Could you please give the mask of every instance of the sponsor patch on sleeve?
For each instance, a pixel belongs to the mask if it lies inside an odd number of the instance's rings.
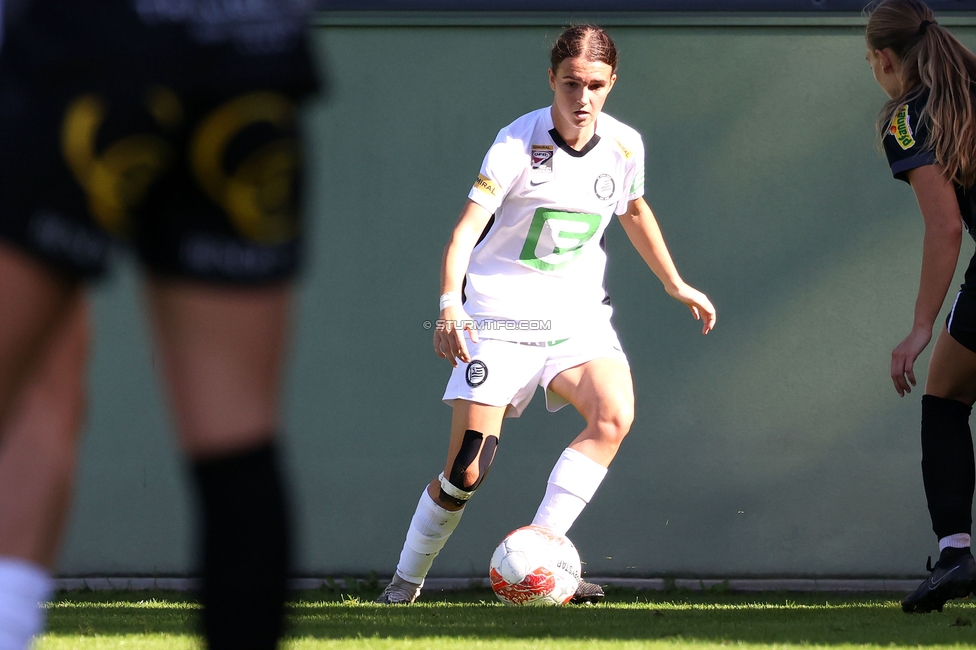
[[[497,196],[498,192],[498,185],[492,180],[484,175],[479,173],[477,180],[474,183],[474,187],[491,196]]]
[[[614,141],[624,156],[625,160],[629,160],[633,156],[633,152],[627,147],[618,139],[614,137]]]
[[[905,103],[895,115],[889,127],[889,132],[895,139],[899,145],[904,150],[909,149],[915,145],[914,133],[911,124],[911,118],[909,114],[909,106]]]

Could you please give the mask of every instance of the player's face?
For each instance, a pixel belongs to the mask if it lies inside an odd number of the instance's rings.
[[[575,130],[583,130],[592,126],[603,107],[607,96],[615,83],[616,77],[610,65],[599,61],[589,61],[581,57],[562,60],[555,71],[549,70],[550,85],[554,92],[554,118],[558,122],[556,127],[563,126]]]
[[[871,67],[876,80],[890,99],[902,95],[902,85],[898,71],[900,67],[900,63],[890,49],[880,50],[873,50],[868,46],[866,58]]]

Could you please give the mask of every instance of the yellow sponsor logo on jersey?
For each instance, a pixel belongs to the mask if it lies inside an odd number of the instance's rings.
[[[889,132],[895,139],[903,150],[907,150],[915,145],[912,128],[910,123],[909,106],[906,104],[901,107],[894,117],[889,128]]]
[[[474,184],[474,187],[492,196],[496,196],[498,191],[498,186],[490,179],[482,174],[479,174],[477,179]]]
[[[618,139],[614,136],[614,141],[623,154],[625,159],[629,159],[633,156],[633,152],[628,148]]]

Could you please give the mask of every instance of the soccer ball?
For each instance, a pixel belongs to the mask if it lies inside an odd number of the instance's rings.
[[[575,547],[569,539],[545,527],[530,525],[515,530],[503,539],[492,555],[489,576],[493,591],[501,601],[509,605],[561,605],[566,603],[575,595],[580,579],[581,567],[579,555]]]

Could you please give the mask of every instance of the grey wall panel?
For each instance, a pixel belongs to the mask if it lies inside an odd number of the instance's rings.
[[[83,439],[78,476],[78,490],[59,570],[65,574],[173,574],[186,572],[190,565],[189,519],[190,498],[183,485],[183,468],[171,435],[168,418],[160,399],[146,327],[138,303],[138,281],[130,259],[121,258],[120,273],[91,291],[95,323],[91,372],[89,425]]]
[[[618,329],[633,366],[638,418],[603,486],[571,532],[591,573],[606,575],[917,575],[920,559],[933,551],[918,465],[919,394],[898,400],[887,376],[890,350],[909,330],[921,251],[921,220],[910,189],[891,180],[874,140],[873,121],[884,99],[865,62],[862,31],[851,27],[613,27],[621,55],[620,77],[605,110],[642,131],[647,148],[647,194],[685,279],[709,293],[720,310],[717,330],[704,339],[685,308],[668,298],[615,224],[609,231],[609,286]],[[375,27],[318,28],[315,43],[333,78],[332,98],[310,106],[310,263],[303,282],[287,401],[287,442],[301,523],[301,571],[324,574],[392,572],[416,499],[443,462],[451,411],[439,401],[450,367],[434,355],[423,322],[435,318],[440,253],[485,151],[500,126],[552,100],[546,80],[547,50],[559,27]],[[78,501],[62,563],[63,573],[178,573],[190,570],[189,499],[155,386],[136,308],[131,268],[94,293],[98,336],[93,363],[93,407],[84,450]],[[532,517],[553,461],[583,425],[574,412],[546,413],[539,394],[526,414],[505,427],[496,465],[434,569],[436,575],[482,574],[496,540]],[[976,44],[973,27],[956,29],[969,46]]]

